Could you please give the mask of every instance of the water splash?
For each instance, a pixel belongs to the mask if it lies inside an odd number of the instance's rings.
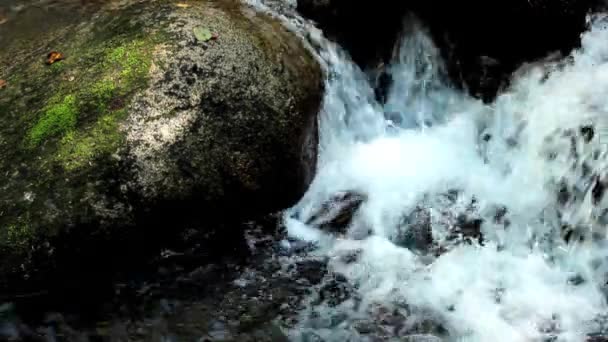
[[[445,80],[443,66],[435,47],[420,26],[410,22],[389,71],[394,81],[385,104],[377,103],[367,78],[338,47],[318,36],[316,43],[328,71],[327,91],[321,116],[321,164],[316,178],[301,202],[286,212],[286,225],[291,236],[317,243],[316,255],[328,256],[330,269],[355,288],[356,295],[338,305],[311,305],[303,312],[300,325],[291,333],[294,340],[307,340],[312,334],[325,341],[372,340],[358,325],[364,320],[388,321],[376,308],[383,307],[397,315],[399,324],[382,333],[385,339],[419,338],[467,341],[579,341],[602,329],[602,318],[607,311],[605,292],[608,250],[605,237],[608,201],[603,196],[606,162],[606,145],[596,131],[608,114],[608,34],[606,17],[596,16],[589,21],[590,30],[582,38],[582,48],[561,62],[540,62],[519,70],[512,87],[488,106],[451,87]],[[345,236],[337,236],[304,224],[332,194],[342,191],[354,191],[365,194],[367,199],[354,217]],[[418,227],[404,218],[420,208],[427,213],[433,248],[419,251],[401,239]],[[482,239],[457,239],[462,236],[468,222],[476,222]],[[429,316],[435,325],[424,332],[411,328]],[[371,232],[363,239],[350,233],[363,227]],[[344,254],[357,254],[356,260],[344,261]]]

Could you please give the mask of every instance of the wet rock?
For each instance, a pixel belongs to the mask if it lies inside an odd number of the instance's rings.
[[[439,342],[444,341],[444,340],[436,336],[425,334],[415,334],[411,335],[408,335],[403,337],[402,341],[405,342]]]
[[[433,243],[430,208],[418,207],[408,215],[404,219],[399,229],[398,235],[394,241],[397,245],[405,247],[410,249],[424,252],[428,250]]]
[[[323,284],[319,290],[318,303],[325,303],[327,306],[332,307],[339,305],[350,298],[355,294],[355,289],[348,283],[347,279],[340,275],[336,274]]]
[[[493,217],[494,219],[494,223],[502,225],[506,228],[510,225],[510,221],[507,217],[508,212],[509,212],[507,207],[502,205],[498,205],[493,208],[494,213]]]
[[[458,190],[452,190],[445,193],[433,196],[429,195],[425,196],[416,207],[406,214],[398,227],[395,236],[391,239],[395,244],[423,254],[427,254],[432,252],[441,254],[453,246],[463,242],[483,243],[483,236],[480,228],[484,222],[475,198],[468,198]],[[505,228],[509,226],[510,222],[507,216],[507,209],[503,206],[497,205],[489,215],[494,217],[494,223],[501,225]],[[447,238],[444,240],[433,240],[433,230],[437,230],[438,234]]]
[[[20,321],[16,319],[11,305],[0,306],[0,322],[6,322],[11,324],[0,324],[0,340],[13,332],[25,340],[27,336],[19,330],[30,329],[32,336],[41,336],[42,342],[49,331],[55,334],[58,341],[164,341],[238,341],[261,342],[290,341],[283,330],[296,324],[299,311],[303,309],[301,302],[314,288],[309,281],[299,282],[300,271],[310,274],[326,269],[323,262],[286,270],[278,261],[290,263],[300,259],[300,254],[289,260],[279,256],[274,248],[254,249],[247,259],[234,264],[234,256],[226,256],[213,267],[215,275],[197,279],[201,283],[197,288],[193,283],[185,283],[178,278],[196,277],[199,270],[192,271],[187,267],[177,267],[185,259],[179,258],[171,260],[177,264],[172,274],[160,280],[134,275],[135,280],[121,286],[121,293],[107,303],[107,307],[91,316],[85,315],[81,305],[73,312],[54,313],[47,315],[41,326],[37,318],[20,328]],[[277,244],[284,236],[281,232],[265,233],[248,231],[247,235],[262,240],[271,240]],[[41,312],[40,307],[35,307],[33,315],[37,317]],[[177,249],[173,254],[185,254]],[[256,224],[251,224],[252,229],[257,231]],[[319,275],[309,275],[310,280]],[[128,287],[134,287],[133,291],[128,291]]]
[[[472,217],[466,214],[461,214],[457,217],[456,222],[457,229],[455,232],[466,238],[469,238],[483,243],[483,238],[481,232],[481,227],[483,220],[477,217]]]
[[[595,182],[591,191],[593,204],[598,204],[602,199],[604,195],[606,187],[605,181],[603,181],[598,178],[595,181]]]
[[[566,183],[562,180],[557,192],[557,200],[559,204],[564,205],[570,201],[571,195],[568,189],[568,187]]]
[[[452,72],[458,67],[463,84],[469,86],[469,90],[472,95],[489,103],[499,91],[506,86],[509,76],[508,68],[500,61],[494,58],[485,56],[470,57],[464,62],[467,64],[462,64],[457,67],[447,64],[452,67]],[[446,52],[449,61],[451,58],[456,59],[460,58],[454,51]],[[467,74],[463,70],[469,71]]]
[[[584,125],[586,126],[581,126],[579,130],[581,135],[584,137],[584,141],[588,143],[592,140],[595,135],[595,130],[593,126],[591,125]]]
[[[0,98],[0,173],[5,178],[0,188],[0,292],[10,287],[24,294],[43,286],[74,287],[67,291],[88,288],[79,284],[86,280],[92,287],[122,268],[156,254],[161,246],[175,242],[185,227],[196,227],[210,236],[218,236],[213,253],[229,248],[222,245],[238,239],[241,220],[288,207],[301,197],[313,176],[316,158],[316,118],[322,91],[322,77],[319,65],[301,42],[278,21],[244,6],[240,1],[197,1],[185,9],[163,1],[124,1],[119,4],[100,4],[94,16],[75,16],[76,23],[57,22],[57,29],[40,32],[30,43],[45,52],[57,47],[67,57],[59,63],[44,66],[38,55],[29,57],[13,39],[0,52],[0,77],[10,83]],[[203,43],[194,38],[193,28],[201,25],[219,36]],[[20,58],[6,58],[7,52]],[[61,37],[59,30],[71,33]]]
[[[423,335],[444,336],[447,334],[447,330],[439,319],[430,313],[421,310],[420,312],[415,312],[402,322],[402,326],[397,334],[400,336]]]
[[[354,192],[343,192],[334,195],[328,200],[321,205],[321,207],[305,222],[309,225],[317,226],[321,229],[336,233],[345,233],[353,218],[357,211],[366,199],[365,195]]]
[[[319,260],[307,260],[296,263],[296,273],[300,278],[305,279],[311,284],[319,284],[324,277],[327,273],[327,266],[325,261]]]

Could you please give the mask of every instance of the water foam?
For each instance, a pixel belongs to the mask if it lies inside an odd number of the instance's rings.
[[[318,253],[330,257],[330,270],[343,274],[356,289],[364,305],[346,301],[340,310],[360,319],[373,304],[408,303],[408,315],[417,314],[413,307],[432,314],[448,331],[442,338],[461,341],[539,341],[550,337],[557,341],[580,341],[599,328],[596,320],[608,311],[604,290],[608,251],[604,240],[590,237],[591,230],[605,234],[605,226],[599,214],[604,203],[592,204],[590,177],[579,185],[584,174],[602,175],[606,167],[603,157],[606,149],[597,133],[589,144],[566,131],[577,132],[582,125],[600,125],[608,113],[608,34],[605,17],[595,17],[582,40],[582,48],[572,53],[568,62],[535,64],[522,69],[516,77],[511,88],[487,106],[450,86],[442,76],[442,63],[435,48],[423,29],[414,25],[404,37],[390,71],[394,81],[386,104],[377,103],[366,77],[337,46],[320,38],[316,42],[328,67],[327,91],[321,116],[321,161],[317,176],[304,198],[286,213],[286,224],[291,236],[319,242]],[[441,223],[443,209],[460,213],[471,198],[475,198],[477,212],[484,222],[481,229],[486,242],[456,245],[438,256],[425,257],[393,242],[400,225],[403,215],[421,203],[425,196],[441,194],[457,188],[463,202],[447,208],[433,208],[432,233],[435,240],[447,239],[446,225]],[[366,239],[334,238],[291,217],[297,211],[301,218],[311,214],[332,194],[341,191],[357,191],[367,195],[367,199],[350,226],[365,225],[374,233]],[[346,321],[326,329],[311,325],[303,313],[302,324],[291,334],[294,339],[302,338],[307,330],[330,341],[364,338]],[[564,224],[581,225],[584,242],[574,244],[564,241],[561,230]],[[561,182],[581,190],[565,205],[556,198],[557,187]],[[506,229],[495,224],[495,206],[507,207],[510,224]],[[353,250],[360,251],[359,260],[347,264],[338,256]],[[575,157],[571,152],[573,143],[578,149]],[[588,171],[580,173],[583,162]]]

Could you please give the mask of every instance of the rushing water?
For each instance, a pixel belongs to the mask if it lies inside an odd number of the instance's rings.
[[[373,339],[356,325],[365,320],[382,320],[378,307],[400,319],[382,339],[429,341],[580,341],[603,331],[607,309],[605,294],[608,267],[606,231],[608,200],[603,199],[608,134],[601,129],[608,113],[608,20],[600,15],[589,20],[589,31],[582,36],[582,48],[559,62],[541,62],[526,66],[514,75],[512,86],[488,106],[449,85],[438,52],[422,26],[409,18],[394,60],[388,69],[393,79],[386,103],[377,103],[367,76],[338,48],[313,29],[307,33],[327,68],[326,95],[320,117],[321,140],[319,173],[304,198],[284,215],[289,234],[295,239],[310,241],[317,247],[310,257],[328,257],[330,270],[344,278],[355,294],[338,304],[311,302],[301,314],[300,324],[291,332],[292,340],[361,341]],[[367,198],[354,217],[346,233],[337,235],[304,223],[334,194],[347,191],[363,194]],[[479,226],[483,239],[458,239],[458,218],[465,214]],[[431,233],[427,246],[414,242],[421,229],[415,213],[426,213]],[[424,332],[411,328],[423,321],[436,327]]]
[[[319,169],[313,184],[299,203],[285,212],[284,219],[291,241],[304,240],[315,246],[309,255],[297,258],[327,261],[337,283],[340,300],[321,295],[323,283],[309,297],[289,335],[292,341],[508,341],[583,341],[589,336],[608,333],[608,242],[606,238],[608,219],[608,199],[604,195],[608,155],[608,81],[608,18],[599,15],[589,19],[589,31],[582,36],[582,48],[558,62],[540,62],[525,66],[513,76],[512,86],[488,106],[453,87],[448,80],[439,53],[423,27],[413,18],[405,18],[402,36],[388,70],[393,80],[384,104],[377,102],[369,77],[352,62],[344,51],[328,40],[313,25],[293,13],[294,1],[279,0],[249,1],[261,9],[274,11],[295,31],[303,35],[327,71],[326,92],[320,118],[320,144]],[[334,233],[306,223],[337,193],[360,193],[365,199],[344,233]]]

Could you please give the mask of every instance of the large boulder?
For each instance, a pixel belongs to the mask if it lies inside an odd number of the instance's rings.
[[[211,231],[217,222],[232,222],[291,206],[303,193],[314,174],[317,142],[316,117],[322,93],[322,73],[315,59],[296,37],[276,20],[247,8],[237,1],[186,1],[178,3],[162,1],[114,1],[82,7],[62,6],[41,14],[40,6],[22,7],[0,26],[0,79],[4,81],[0,91],[0,212],[0,293],[27,279],[17,292],[27,292],[48,284],[51,272],[59,285],[89,277],[93,279],[159,247],[186,226]],[[45,62],[49,51],[61,52],[63,60]],[[45,14],[50,23],[36,26]]]

